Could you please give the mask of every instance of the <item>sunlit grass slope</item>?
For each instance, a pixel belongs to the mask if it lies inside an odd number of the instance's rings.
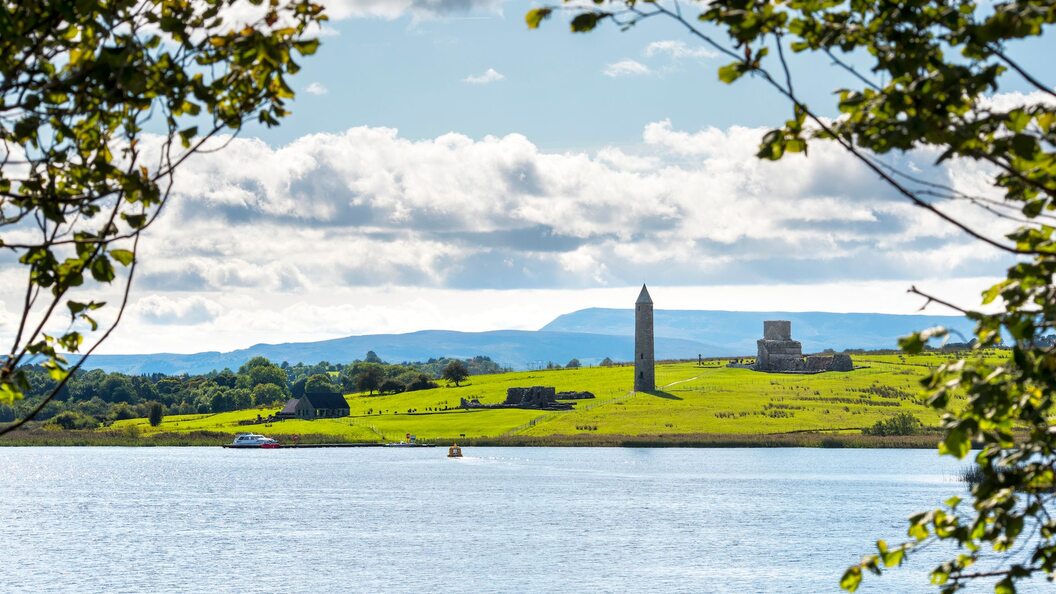
[[[725,362],[664,364],[657,367],[657,393],[630,393],[634,370],[628,367],[519,372],[471,377],[467,384],[388,396],[347,395],[352,416],[338,419],[284,421],[268,425],[241,425],[237,422],[276,411],[255,409],[208,415],[169,416],[155,429],[143,419],[120,421],[118,427],[134,426],[144,435],[161,432],[215,431],[232,433],[250,431],[274,434],[328,434],[347,441],[385,441],[401,439],[406,432],[428,439],[480,438],[506,436],[594,435],[763,434],[818,430],[855,431],[900,412],[910,412],[929,425],[936,425],[939,416],[920,402],[919,378],[951,356],[933,353],[915,356],[865,355],[854,360],[861,368],[851,372],[807,375],[770,374],[725,367]],[[458,410],[460,398],[477,398],[484,403],[501,403],[509,386],[551,385],[559,390],[593,391],[597,399],[577,401],[575,410],[554,412],[516,409]]]

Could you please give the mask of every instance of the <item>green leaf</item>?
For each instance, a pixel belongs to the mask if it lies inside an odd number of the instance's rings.
[[[130,250],[122,249],[113,249],[109,251],[109,255],[126,267],[133,263],[135,256]]]
[[[139,229],[143,228],[147,220],[147,216],[142,214],[136,214],[122,213],[122,217],[129,225],[135,229]]]
[[[181,130],[178,134],[181,140],[181,143],[184,148],[190,148],[190,140],[194,138],[197,134],[198,130],[197,126],[194,126]]]
[[[958,427],[949,431],[943,440],[939,445],[939,450],[940,454],[956,456],[959,459],[964,457],[970,451],[971,442],[967,432],[962,428]]]
[[[1025,129],[1032,119],[1032,116],[1023,109],[1015,109],[1008,113],[1007,119],[1007,124],[1010,130],[1014,132],[1020,132]]]
[[[847,568],[840,581],[840,585],[841,589],[851,592],[855,592],[858,588],[862,579],[862,574],[861,567],[857,565]]]
[[[985,305],[992,303],[1010,283],[1012,281],[1006,280],[996,284],[983,293],[983,298],[982,303]]]
[[[606,13],[591,12],[587,12],[576,15],[572,20],[570,24],[572,32],[584,33],[592,31],[597,25],[600,20],[608,16]]]
[[[100,255],[93,258],[89,266],[89,269],[93,277],[97,282],[108,283],[112,282],[115,277],[115,273],[112,265],[109,259],[104,255]]]
[[[905,551],[901,548],[897,548],[888,552],[887,552],[882,555],[883,562],[886,567],[897,567],[901,565],[904,559]]]
[[[317,50],[320,44],[320,39],[311,39],[295,43],[294,46],[302,56],[306,56],[314,54]]]
[[[720,81],[729,84],[734,82],[744,74],[742,62],[734,62],[719,68],[718,73]]]
[[[918,332],[901,338],[898,341],[900,349],[909,354],[919,354],[923,349],[925,342],[921,337],[921,333]]]
[[[5,404],[10,404],[15,401],[22,398],[22,392],[15,390],[13,386],[6,382],[0,383],[0,403]]]
[[[552,8],[539,8],[537,9],[532,9],[526,13],[525,18],[526,23],[529,29],[537,29],[542,21],[550,16],[552,12]]]
[[[1029,135],[1020,133],[1013,136],[1011,143],[1014,153],[1018,156],[1025,159],[1032,159],[1037,151],[1038,147],[1036,139]]]
[[[1029,218],[1035,218],[1041,213],[1046,204],[1046,200],[1042,199],[1038,199],[1026,203],[1022,208],[1022,212]]]
[[[84,303],[77,302],[72,300],[67,301],[67,306],[70,311],[72,317],[81,312],[87,309],[88,305]]]

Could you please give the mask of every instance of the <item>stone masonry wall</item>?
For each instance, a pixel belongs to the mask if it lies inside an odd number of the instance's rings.
[[[778,321],[764,321],[764,335],[762,339],[772,341],[791,341],[791,322],[786,320]]]

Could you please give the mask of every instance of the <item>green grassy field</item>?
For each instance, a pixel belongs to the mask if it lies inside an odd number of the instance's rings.
[[[281,421],[267,425],[238,425],[240,421],[275,412],[271,407],[208,415],[169,416],[159,427],[151,427],[144,418],[119,421],[109,431],[130,431],[144,437],[194,432],[231,433],[250,431],[274,435],[309,435],[343,441],[401,441],[407,432],[432,441],[462,440],[519,443],[558,443],[606,443],[622,437],[656,440],[686,441],[688,436],[763,436],[819,431],[850,435],[898,412],[911,412],[929,426],[937,425],[938,414],[920,402],[919,379],[931,368],[952,356],[930,353],[916,356],[868,355],[854,359],[859,368],[851,372],[804,375],[770,374],[725,367],[725,362],[663,364],[657,367],[657,393],[634,393],[629,390],[634,372],[631,367],[519,372],[471,377],[466,384],[403,394],[380,396],[348,394],[352,416],[338,419]],[[477,398],[483,403],[501,403],[509,386],[551,385],[560,390],[589,390],[597,399],[577,401],[575,410],[554,412],[514,409],[490,410],[457,410],[461,398]]]

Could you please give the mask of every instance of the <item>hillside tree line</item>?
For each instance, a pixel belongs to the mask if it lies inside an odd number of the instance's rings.
[[[253,357],[235,371],[228,369],[197,375],[167,375],[158,373],[134,375],[99,370],[77,371],[35,417],[37,423],[58,425],[66,429],[90,429],[124,419],[147,418],[157,426],[165,415],[218,413],[251,408],[274,408],[282,406],[287,400],[308,394],[365,392],[369,395],[390,394],[434,388],[449,367],[463,370],[466,376],[501,372],[502,368],[485,355],[466,359],[435,358],[424,362],[385,363],[371,350],[364,359],[345,364],[324,361],[314,364],[273,362],[263,357]],[[27,366],[24,370],[29,386],[25,398],[12,404],[0,405],[0,423],[12,423],[34,408],[56,388],[56,381],[43,366]],[[459,381],[466,379],[459,373]]]

